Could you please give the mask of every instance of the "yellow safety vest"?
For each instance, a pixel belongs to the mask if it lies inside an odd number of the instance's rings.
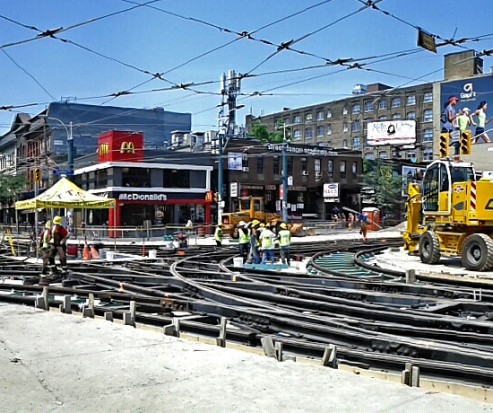
[[[279,244],[281,247],[285,246],[289,246],[291,242],[291,238],[290,231],[288,230],[281,230],[279,233]]]

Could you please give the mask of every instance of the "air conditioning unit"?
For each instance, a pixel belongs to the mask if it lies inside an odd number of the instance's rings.
[[[242,170],[244,172],[249,172],[249,167],[243,167]]]
[[[303,176],[307,176],[308,175],[308,171],[304,170],[303,169],[302,174]]]
[[[315,178],[318,179],[319,179],[323,176],[322,175],[320,172],[316,172],[315,174]]]

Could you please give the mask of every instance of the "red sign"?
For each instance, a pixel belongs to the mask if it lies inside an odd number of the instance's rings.
[[[139,162],[143,161],[144,157],[143,149],[144,137],[141,132],[123,131],[108,131],[100,135],[98,139],[98,162],[113,162],[117,161],[134,162]]]

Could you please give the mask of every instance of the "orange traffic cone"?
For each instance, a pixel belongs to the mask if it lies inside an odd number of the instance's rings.
[[[90,250],[90,254],[91,252],[92,259],[100,259],[100,256],[98,251],[95,247],[91,245]]]

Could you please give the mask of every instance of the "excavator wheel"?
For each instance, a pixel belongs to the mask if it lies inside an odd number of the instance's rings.
[[[462,264],[466,269],[474,271],[485,271],[493,269],[493,241],[487,234],[477,233],[468,236],[465,240],[462,248],[461,259]]]
[[[441,253],[440,252],[440,243],[437,233],[430,231],[426,231],[421,237],[419,243],[419,250],[420,258],[423,263],[430,264],[437,264],[440,260]]]

